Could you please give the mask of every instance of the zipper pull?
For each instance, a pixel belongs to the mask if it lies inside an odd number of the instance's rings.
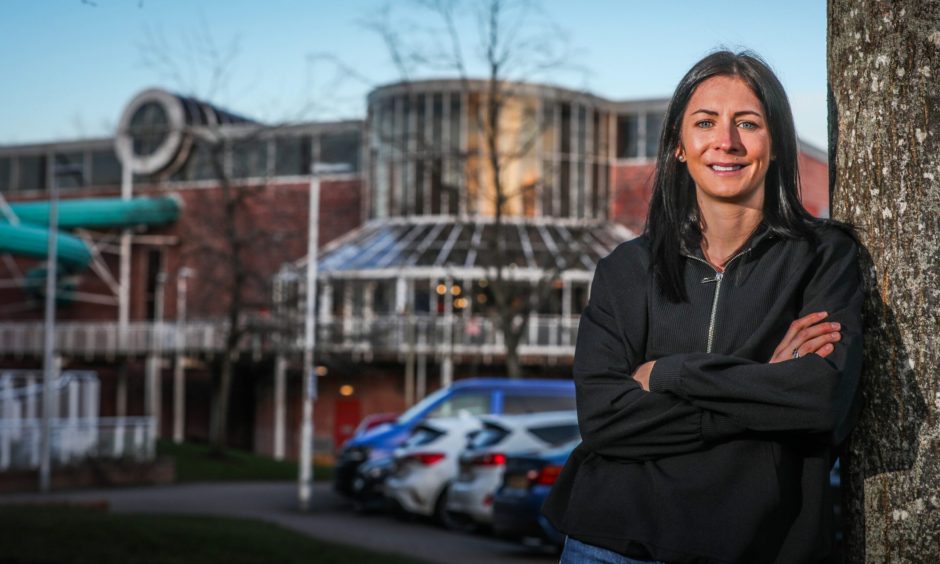
[[[723,277],[724,273],[720,272],[716,272],[714,276],[712,277],[706,277],[701,280],[702,284],[720,281]]]

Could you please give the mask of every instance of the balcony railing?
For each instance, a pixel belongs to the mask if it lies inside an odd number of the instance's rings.
[[[436,357],[446,355],[491,357],[505,354],[505,342],[496,318],[479,317],[419,315],[415,316],[383,315],[357,318],[335,318],[317,321],[317,347],[319,351],[365,355],[402,355],[409,352]],[[116,322],[63,322],[56,325],[56,348],[59,353],[70,356],[105,357],[147,354],[153,352],[168,355],[177,353],[196,356],[219,353],[224,349],[227,326],[224,322],[188,322],[180,325],[172,321],[163,323],[141,322],[131,323],[123,337]],[[531,317],[520,344],[520,356],[565,357],[573,355],[579,317],[574,316],[535,315]],[[42,354],[44,329],[42,323],[0,323],[0,354],[17,356]],[[263,354],[282,349],[289,353],[299,352],[303,345],[302,320],[281,338],[271,325],[247,333],[240,346],[241,350]]]

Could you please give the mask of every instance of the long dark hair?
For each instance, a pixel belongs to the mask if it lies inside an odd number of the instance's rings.
[[[756,54],[746,51],[738,53],[719,51],[707,56],[694,65],[680,81],[668,106],[661,135],[648,218],[645,233],[650,241],[652,271],[668,299],[678,302],[687,300],[683,279],[684,260],[681,255],[697,247],[702,237],[699,212],[693,181],[686,166],[677,159],[676,150],[679,146],[682,121],[687,105],[696,88],[707,79],[717,76],[733,76],[741,79],[749,86],[763,105],[775,157],[770,163],[766,174],[763,214],[763,222],[772,232],[784,237],[816,239],[811,227],[815,220],[803,207],[800,201],[800,186],[798,166],[798,145],[789,102],[781,83],[766,63]]]

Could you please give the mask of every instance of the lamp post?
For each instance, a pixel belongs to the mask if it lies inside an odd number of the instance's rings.
[[[186,316],[187,296],[187,281],[193,274],[193,270],[187,267],[182,267],[177,271],[176,324],[175,356],[174,369],[174,402],[173,441],[178,444],[183,442],[184,438],[185,406],[185,373],[183,347],[185,340],[183,332]]]
[[[309,511],[312,494],[312,467],[314,428],[314,402],[317,397],[317,377],[314,366],[316,284],[318,256],[319,201],[321,179],[324,175],[347,172],[351,169],[348,164],[335,164],[312,162],[309,192],[308,244],[306,276],[305,317],[305,337],[303,361],[303,402],[300,441],[300,462],[298,484],[299,507],[301,511]]]
[[[52,418],[54,406],[53,387],[58,371],[58,363],[55,353],[55,333],[57,269],[58,193],[58,176],[63,175],[81,175],[83,170],[80,165],[58,164],[50,164],[51,172],[48,230],[46,282],[45,299],[42,410],[40,450],[39,488],[41,492],[49,492],[51,483]]]

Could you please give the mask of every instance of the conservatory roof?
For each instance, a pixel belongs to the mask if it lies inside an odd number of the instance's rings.
[[[636,236],[630,230],[618,224],[593,220],[575,220],[516,218],[504,219],[498,230],[492,218],[462,218],[450,216],[424,216],[373,220],[322,249],[318,263],[319,276],[337,278],[452,278],[492,277],[499,262],[503,262],[509,268],[504,270],[504,277],[522,280],[539,280],[551,271],[563,279],[590,280],[597,262],[619,244]],[[505,260],[498,261],[494,248],[498,236],[505,244]]]

